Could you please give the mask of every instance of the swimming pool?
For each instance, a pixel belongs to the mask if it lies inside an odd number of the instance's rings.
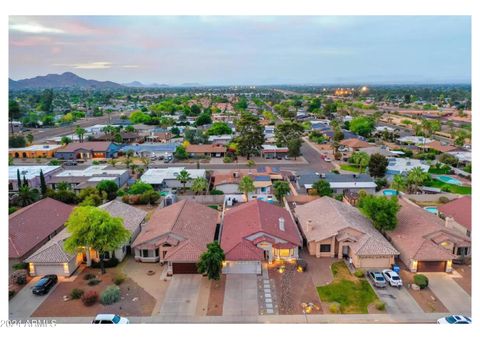
[[[454,178],[444,175],[440,175],[435,178],[443,182],[454,185],[458,185],[461,186],[462,184],[462,182]]]
[[[433,214],[439,215],[438,214],[438,208],[436,207],[431,206],[433,207],[424,207],[425,210]]]
[[[395,196],[397,195],[397,191],[392,189],[387,189],[383,191],[383,195],[388,196]]]

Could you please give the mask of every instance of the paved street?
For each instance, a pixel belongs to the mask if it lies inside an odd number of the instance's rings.
[[[160,311],[160,315],[172,316],[176,317],[191,316],[195,315],[200,285],[202,276],[198,274],[179,274],[173,276],[165,296],[163,304]]]
[[[17,295],[15,295],[13,299],[9,301],[9,319],[20,318],[25,318],[29,317],[58,285],[58,283],[51,289],[47,295],[42,296],[32,295],[32,289],[41,277],[35,277],[25,286],[21,289]]]
[[[460,314],[471,314],[471,296],[453,280],[453,276],[448,274],[438,272],[440,273],[423,273],[429,278],[429,287],[437,297],[451,313]]]
[[[388,286],[387,288],[383,289],[376,289],[376,291],[381,300],[385,302],[387,312],[391,314],[414,313],[420,313],[424,311],[421,308],[410,294],[405,287],[400,289]]]
[[[257,279],[257,275],[253,274],[227,274],[223,311],[223,315],[228,316],[243,316],[258,315]]]

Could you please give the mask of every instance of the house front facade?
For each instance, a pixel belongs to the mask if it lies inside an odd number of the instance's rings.
[[[105,141],[90,141],[92,142],[73,143],[69,144],[65,147],[55,153],[55,158],[63,160],[80,160],[99,159],[103,159],[110,158],[114,157],[117,151],[117,147],[111,142]]]
[[[192,157],[215,157],[219,158],[224,156],[227,150],[225,145],[219,144],[213,144],[199,145],[195,145],[191,144],[186,147],[186,152]]]

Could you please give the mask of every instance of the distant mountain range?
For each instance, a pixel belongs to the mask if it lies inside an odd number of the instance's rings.
[[[88,80],[80,77],[73,73],[69,72],[67,72],[60,74],[50,74],[43,76],[38,76],[33,78],[14,81],[16,80],[9,79],[9,90],[34,89],[61,88],[70,88],[93,89],[124,88],[121,84],[109,81]]]
[[[167,84],[162,84],[154,83],[144,84],[138,81],[133,81],[133,82],[121,84],[124,86],[128,87],[145,88],[156,88],[169,87],[169,85]]]

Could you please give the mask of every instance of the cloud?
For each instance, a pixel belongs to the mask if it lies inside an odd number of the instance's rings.
[[[79,63],[71,64],[54,64],[54,66],[64,66],[71,67],[75,69],[109,69],[113,66],[111,62],[101,62]]]
[[[37,34],[63,34],[66,32],[60,29],[45,26],[35,23],[13,23],[8,26],[10,30],[24,33]]]
[[[123,68],[132,69],[138,68],[141,66],[137,65],[123,65],[119,67]]]

